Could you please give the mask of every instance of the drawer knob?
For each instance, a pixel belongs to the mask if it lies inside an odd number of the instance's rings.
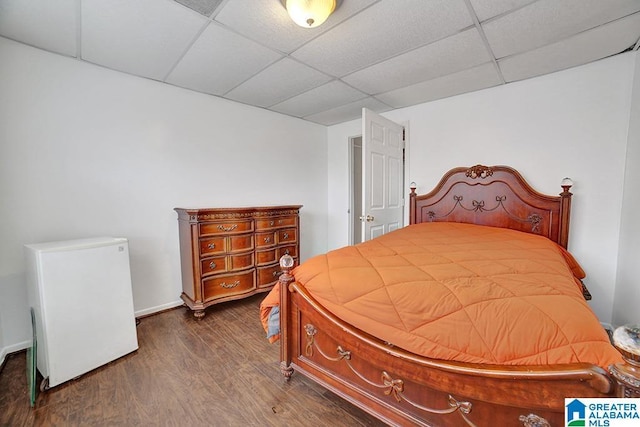
[[[206,246],[210,249],[214,249],[215,247],[215,243],[210,243]]]
[[[230,226],[218,225],[218,227],[217,228],[222,231],[228,232],[232,231],[237,228],[237,224],[234,224]]]
[[[212,261],[209,265],[210,269],[215,269],[216,267],[216,263]]]
[[[280,271],[274,271],[273,274],[274,277],[277,277],[283,273]]]
[[[283,240],[285,240],[289,238],[289,234],[286,232],[284,233],[283,234]]]
[[[271,242],[271,238],[269,237],[265,237],[264,240],[265,243],[267,243]]]
[[[270,221],[270,226],[272,226],[276,223],[274,221]]]
[[[228,283],[224,282],[220,283],[220,286],[226,289],[230,289],[235,287],[239,285],[240,283],[240,281],[238,279],[237,281],[230,283]]]

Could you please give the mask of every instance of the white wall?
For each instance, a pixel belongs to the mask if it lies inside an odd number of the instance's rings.
[[[616,271],[628,122],[634,58],[632,54],[624,54],[584,66],[524,81],[389,112],[385,116],[398,122],[409,122],[410,153],[408,163],[408,181],[417,181],[419,194],[431,190],[447,170],[459,166],[470,166],[479,163],[490,165],[508,165],[518,169],[534,188],[549,194],[559,194],[561,178],[568,176],[574,180],[572,222],[569,246],[588,274],[586,283],[594,297],[592,306],[602,322],[611,322]],[[354,121],[329,127],[329,249],[346,244],[348,192],[347,139],[360,133],[360,121]]]
[[[624,185],[624,190],[617,275],[614,304],[614,310],[613,321],[616,326],[628,323],[640,323],[640,286],[638,274],[638,262],[640,258],[640,223],[637,218],[640,211],[640,177],[640,53],[635,52],[635,75],[632,94],[632,102],[630,114]]]
[[[327,181],[326,127],[278,114],[117,72],[39,50],[0,38],[0,277],[0,349],[28,340],[31,333],[24,284],[23,244],[105,235],[129,238],[135,311],[140,315],[178,304],[181,290],[176,207],[218,207],[301,204],[301,255],[303,259],[326,250]],[[89,299],[86,304],[100,304]]]

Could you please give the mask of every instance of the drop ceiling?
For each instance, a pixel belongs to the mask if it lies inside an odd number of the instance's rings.
[[[93,64],[330,126],[360,117],[362,107],[381,112],[530,78],[583,64],[640,47],[640,0],[340,0],[338,8],[322,26],[310,30],[296,26],[289,18],[280,0],[0,0],[0,36]]]

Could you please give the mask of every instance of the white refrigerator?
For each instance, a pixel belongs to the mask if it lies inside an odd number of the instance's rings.
[[[25,254],[27,266],[27,287],[29,304],[34,314],[36,365],[44,379],[40,388],[44,389],[56,386],[134,351],[138,348],[130,272],[128,240],[124,238],[103,237],[86,239],[25,245]]]

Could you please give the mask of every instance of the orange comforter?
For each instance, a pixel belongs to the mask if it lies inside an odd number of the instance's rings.
[[[364,243],[335,250],[308,260],[293,271],[296,280],[307,288],[314,298],[335,315],[359,329],[406,350],[432,358],[474,363],[512,365],[529,365],[586,362],[604,367],[621,360],[619,354],[609,343],[607,335],[583,297],[578,279],[585,275],[568,252],[546,238],[511,230],[460,223],[427,223],[409,226]]]

